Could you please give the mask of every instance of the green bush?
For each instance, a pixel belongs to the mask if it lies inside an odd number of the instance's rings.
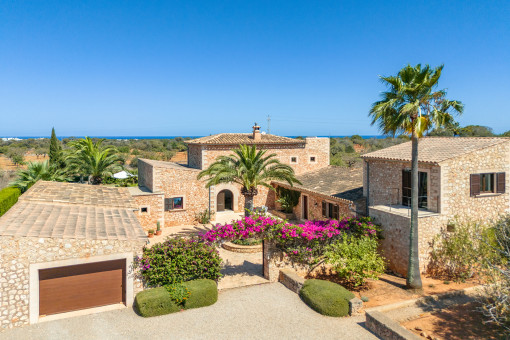
[[[9,187],[1,190],[0,191],[0,216],[1,216],[6,212],[17,202],[20,195],[21,195],[21,191],[17,188],[13,187]]]
[[[454,227],[454,231],[450,232],[446,230],[442,230],[440,234],[436,236],[432,243],[432,249],[430,253],[430,260],[427,269],[428,274],[435,278],[460,282],[472,277],[484,260],[494,256],[490,245],[482,240],[486,235],[490,240],[494,238],[493,231],[491,237],[491,230],[479,223],[473,222],[462,222],[454,221],[449,224]]]
[[[135,298],[135,306],[141,316],[145,317],[149,317],[167,314],[177,312],[181,310],[181,308],[178,304],[174,302],[171,296],[168,292],[163,286],[158,288],[149,289],[138,293]]]
[[[218,280],[221,276],[220,270],[221,260],[218,252],[214,246],[193,239],[177,238],[158,243],[149,248],[144,248],[142,257],[137,259],[136,261],[140,269],[140,273],[146,283],[150,286],[162,286],[198,279],[205,279]]]
[[[301,193],[297,191],[288,189],[282,187],[278,187],[277,190],[277,194],[279,198],[277,200],[281,207],[285,213],[292,213],[295,206],[299,203],[299,198],[300,200]]]
[[[335,283],[327,281],[314,279],[306,280],[299,294],[301,298],[310,308],[323,315],[337,317],[345,316],[349,314],[349,300],[354,299],[354,294],[350,292],[343,287]]]
[[[191,291],[190,297],[184,301],[184,308],[189,309],[203,307],[211,305],[217,302],[218,296],[218,291],[217,286],[215,281],[208,279],[200,279],[198,280],[194,280],[182,283],[183,285]]]
[[[367,278],[376,279],[384,273],[385,267],[384,258],[377,252],[378,243],[375,238],[363,236],[345,235],[343,238],[331,244],[326,250],[324,254],[325,262],[332,265],[337,275],[342,279],[355,286],[360,286],[365,284]]]

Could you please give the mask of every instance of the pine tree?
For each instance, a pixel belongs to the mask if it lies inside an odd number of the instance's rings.
[[[50,165],[54,166],[61,167],[62,163],[63,163],[62,154],[62,148],[59,140],[57,139],[54,128],[52,128],[49,153],[49,159]]]

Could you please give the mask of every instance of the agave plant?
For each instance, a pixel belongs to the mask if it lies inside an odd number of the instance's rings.
[[[112,176],[114,172],[121,170],[121,160],[117,154],[116,148],[112,147],[106,147],[102,145],[104,139],[100,139],[95,142],[89,137],[84,137],[86,138],[69,143],[70,147],[65,158],[65,160],[69,167],[70,172],[78,175],[81,177],[87,177],[90,184],[101,184],[106,176]]]
[[[16,180],[9,185],[17,187],[23,192],[26,191],[34,184],[39,180],[52,181],[67,181],[68,179],[63,170],[57,167],[50,165],[48,161],[42,162],[30,162],[26,169],[18,170]]]

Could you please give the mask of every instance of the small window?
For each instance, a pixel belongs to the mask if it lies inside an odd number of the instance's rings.
[[[323,201],[322,204],[322,216],[326,218],[333,219],[339,219],[339,206],[332,203],[330,203]]]
[[[494,174],[492,173],[487,173],[485,174],[480,174],[480,193],[493,193],[494,191]]]
[[[293,156],[295,157],[291,157],[291,163],[297,163],[297,157]]]
[[[183,197],[175,197],[171,198],[165,198],[165,209],[166,211],[173,210],[182,209],[184,208],[183,201],[184,203]]]
[[[311,156],[310,158],[310,162],[315,163],[316,161],[316,157],[315,156]]]
[[[148,207],[141,207],[141,213],[147,213],[148,211]]]

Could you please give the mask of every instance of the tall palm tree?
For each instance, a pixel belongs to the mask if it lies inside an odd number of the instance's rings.
[[[276,158],[276,154],[272,154],[266,155],[267,150],[257,150],[256,146],[240,145],[238,149],[233,150],[233,154],[228,156],[221,156],[206,169],[199,173],[198,180],[207,177],[206,187],[210,187],[222,183],[238,183],[241,187],[241,192],[245,199],[245,215],[248,216],[253,209],[253,202],[254,196],[258,194],[258,186],[264,186],[274,191],[274,187],[270,184],[272,180],[286,181],[291,186],[295,183],[300,184],[299,180],[295,177],[293,168],[288,165],[283,164]]]
[[[410,240],[408,270],[406,283],[408,288],[415,289],[421,289],[422,285],[419,266],[418,247],[418,142],[425,132],[434,127],[449,127],[454,126],[453,114],[461,114],[463,110],[463,104],[459,101],[446,99],[446,90],[436,90],[444,65],[432,69],[429,65],[422,66],[419,64],[415,66],[408,65],[399,71],[396,76],[380,77],[382,81],[389,89],[381,94],[382,99],[373,104],[369,114],[372,118],[372,125],[377,123],[384,134],[391,134],[402,133],[411,135],[412,145],[411,180],[411,211]]]
[[[63,170],[58,167],[54,166],[50,166],[49,161],[42,162],[30,162],[26,169],[22,169],[17,172],[17,179],[9,185],[14,186],[19,188],[23,193],[27,190],[34,184],[39,180],[52,181],[58,181],[60,182],[68,180],[63,171]]]
[[[104,139],[100,139],[95,142],[89,137],[84,137],[86,138],[69,143],[70,147],[65,158],[71,172],[79,175],[88,177],[88,182],[91,184],[101,184],[105,176],[111,176],[116,171],[121,169],[121,160],[117,153],[116,147],[106,147],[102,145]]]

